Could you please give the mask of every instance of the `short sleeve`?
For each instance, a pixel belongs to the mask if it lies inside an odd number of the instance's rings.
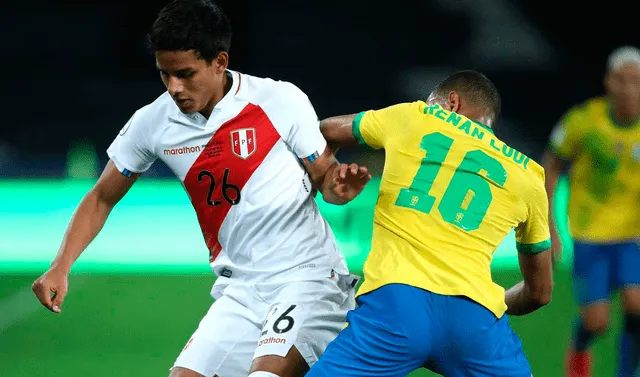
[[[355,138],[360,145],[366,145],[374,149],[379,149],[384,148],[390,133],[399,131],[397,125],[407,118],[416,108],[417,102],[415,103],[405,103],[392,106],[378,110],[370,110],[359,113],[355,118],[352,125],[352,131]]]
[[[529,253],[538,253],[546,250],[551,247],[548,213],[548,200],[544,185],[544,180],[538,181],[532,189],[532,194],[527,197],[528,205],[528,215],[525,221],[520,224],[516,229],[516,244],[518,252]]]
[[[585,123],[585,109],[583,105],[570,110],[565,114],[554,128],[551,134],[549,147],[559,157],[563,159],[569,160],[573,158],[577,150],[579,150],[584,133]]]
[[[307,95],[301,90],[291,83],[283,82],[283,92],[287,97],[283,99],[287,104],[286,108],[289,115],[288,120],[290,127],[288,131],[283,134],[286,143],[300,159],[304,159],[310,162],[314,160],[323,153],[327,145],[326,141],[322,135],[320,130],[318,117]]]
[[[151,137],[145,123],[144,114],[140,113],[144,110],[140,110],[132,116],[119,133],[107,150],[107,154],[121,172],[126,175],[133,173],[141,173],[149,169],[150,167],[157,158],[150,144]]]

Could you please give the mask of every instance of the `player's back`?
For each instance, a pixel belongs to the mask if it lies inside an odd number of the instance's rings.
[[[374,233],[371,252],[365,266],[365,281],[359,295],[391,283],[409,284],[440,294],[466,296],[485,306],[499,317],[505,311],[504,290],[492,281],[490,265],[494,251],[512,229],[516,229],[519,251],[537,252],[548,247],[547,205],[542,167],[528,157],[499,140],[490,128],[456,113],[419,101],[394,106],[381,110],[362,113],[356,118],[354,129],[355,136],[375,148],[384,148],[386,159],[374,221]]]

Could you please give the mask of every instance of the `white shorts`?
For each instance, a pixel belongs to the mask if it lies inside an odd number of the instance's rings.
[[[312,281],[296,281],[283,284],[268,283],[252,285],[231,285],[225,288],[222,297],[215,301],[178,357],[173,367],[186,368],[208,377],[244,377],[248,375],[253,359],[265,355],[285,356],[294,345],[311,367],[329,344],[344,327],[347,312],[355,308],[354,289],[358,277],[336,275],[331,278]]]

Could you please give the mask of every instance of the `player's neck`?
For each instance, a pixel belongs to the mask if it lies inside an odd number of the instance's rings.
[[[470,119],[487,127],[492,128],[494,121],[493,117],[489,115],[485,109],[474,107],[467,107],[462,108],[458,109],[457,113],[465,116]]]
[[[469,115],[463,114],[461,114],[466,116],[470,119],[485,126],[485,127],[492,128],[493,124],[493,117],[492,117],[488,115],[484,112],[476,112],[474,113],[470,113]]]
[[[229,71],[227,71],[223,78],[223,85],[219,88],[222,90],[216,90],[213,95],[210,102],[203,108],[200,112],[204,117],[208,119],[212,112],[214,108],[224,97],[230,90],[233,84],[233,77]]]

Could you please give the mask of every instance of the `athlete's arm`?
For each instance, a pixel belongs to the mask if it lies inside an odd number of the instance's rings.
[[[543,157],[543,166],[545,170],[545,187],[548,198],[550,211],[549,212],[549,223],[551,232],[552,250],[553,261],[554,265],[561,259],[562,253],[562,245],[558,230],[556,226],[557,223],[555,218],[554,209],[554,196],[558,181],[562,173],[564,166],[564,161],[551,151],[547,150]]]
[[[322,154],[311,161],[304,159],[303,163],[314,185],[322,194],[325,201],[329,203],[340,205],[345,204],[354,199],[362,190],[371,177],[366,168],[355,164],[348,165],[339,163],[331,151],[328,145]]]
[[[553,284],[551,256],[550,248],[542,252],[533,254],[520,252],[518,253],[520,268],[523,276],[523,280],[505,292],[505,300],[507,307],[507,314],[516,316],[528,314],[546,305],[551,301]]]
[[[357,146],[358,142],[353,133],[353,122],[357,114],[352,114],[350,115],[346,115],[336,116],[325,119],[320,122],[320,129],[324,138],[326,139],[329,147],[334,152],[339,148],[344,147]]]
[[[109,161],[99,179],[92,189],[87,193],[80,203],[69,224],[57,255],[51,264],[50,269],[33,283],[32,289],[42,304],[53,312],[60,313],[62,304],[67,291],[68,282],[67,278],[72,265],[80,255],[99,233],[112,209],[129,190],[140,174],[133,174],[130,178],[123,175],[116,167],[113,162]]]

